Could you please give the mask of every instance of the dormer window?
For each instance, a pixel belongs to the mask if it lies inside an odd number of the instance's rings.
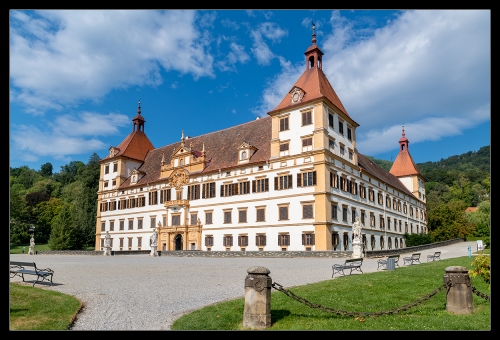
[[[238,147],[239,157],[238,162],[241,163],[245,163],[249,161],[252,156],[257,150],[257,148],[253,146],[248,142],[245,142]]]

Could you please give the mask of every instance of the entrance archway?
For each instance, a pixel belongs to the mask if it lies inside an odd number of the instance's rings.
[[[183,241],[182,236],[181,234],[177,234],[175,238],[175,250],[182,250]]]

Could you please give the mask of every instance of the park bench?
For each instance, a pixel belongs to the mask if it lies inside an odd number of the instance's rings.
[[[361,267],[363,260],[363,258],[352,258],[350,259],[346,259],[344,263],[345,264],[334,264],[332,267],[333,272],[332,275],[333,278],[334,274],[339,273],[343,275],[345,275],[344,270],[349,270],[349,275],[351,275],[353,270],[356,270],[361,272],[362,273]]]
[[[387,260],[390,259],[394,259],[395,265],[399,267],[398,260],[399,262],[400,256],[399,254],[394,254],[396,255],[390,255],[385,259],[381,259],[377,261],[378,266],[376,270],[380,269],[378,268],[387,269]]]
[[[409,257],[404,257],[404,264],[412,265],[416,263],[420,263],[420,253],[414,253]]]
[[[38,282],[40,282],[50,278],[50,282],[52,286],[52,278],[54,271],[49,268],[43,269],[39,269],[34,262],[26,262],[10,261],[10,275],[11,273],[10,279],[16,276],[21,276],[25,283],[24,274],[33,275],[37,277],[33,284],[33,286]]]
[[[431,254],[427,255],[427,262],[431,261],[440,260],[441,251],[440,253],[440,251],[436,251],[436,252],[433,253],[435,254]]]

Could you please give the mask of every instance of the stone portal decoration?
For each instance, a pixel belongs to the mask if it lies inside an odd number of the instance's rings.
[[[106,256],[110,256],[111,254],[110,250],[111,248],[111,238],[109,232],[110,231],[106,231],[106,234],[104,240],[104,250],[103,255]]]
[[[353,247],[353,252],[352,257],[355,258],[359,258],[363,257],[362,247],[363,249],[363,247],[361,235],[361,224],[358,217],[356,217],[355,222],[354,222],[352,227],[353,233],[353,243],[352,241]]]
[[[150,238],[151,247],[151,251],[150,256],[156,257],[157,255],[157,249],[158,235],[157,230],[154,230],[153,233]]]
[[[32,234],[30,241],[29,251],[28,253],[29,255],[33,255],[35,254],[34,251],[35,244],[33,235]]]

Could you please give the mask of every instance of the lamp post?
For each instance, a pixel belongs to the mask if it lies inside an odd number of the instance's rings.
[[[34,224],[30,224],[29,232],[31,233],[31,236],[29,250],[28,254],[30,255],[34,255],[35,254],[34,249],[35,244],[34,240],[34,236],[35,228]]]

